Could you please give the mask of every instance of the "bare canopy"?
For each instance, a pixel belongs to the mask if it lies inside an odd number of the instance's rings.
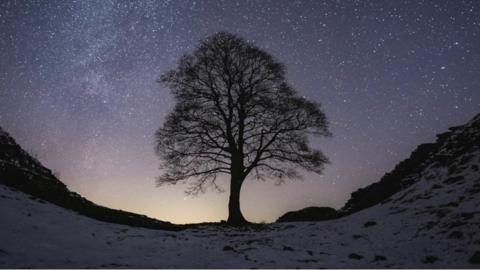
[[[217,176],[221,174],[231,175],[229,211],[228,223],[241,224],[246,222],[240,210],[240,189],[247,176],[263,179],[276,179],[281,183],[285,179],[298,177],[297,168],[320,173],[328,159],[318,150],[312,149],[308,143],[308,135],[329,136],[328,125],[325,114],[321,110],[320,104],[298,96],[295,90],[286,82],[284,66],[276,61],[272,56],[243,39],[228,33],[221,32],[204,39],[193,53],[183,56],[177,68],[162,75],[161,80],[171,91],[176,101],[176,105],[156,134],[157,143],[156,150],[162,161],[163,175],[158,178],[158,184],[175,183],[185,180],[191,182],[188,192],[193,193],[203,192],[207,186],[217,187]]]

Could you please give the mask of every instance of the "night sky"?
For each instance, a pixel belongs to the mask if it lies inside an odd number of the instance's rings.
[[[322,176],[307,174],[304,179],[277,186],[272,182],[246,181],[242,190],[242,207],[245,217],[252,221],[272,221],[285,212],[315,205],[341,207],[355,189],[376,181],[397,163],[407,157],[417,144],[434,141],[436,135],[451,126],[463,124],[480,111],[480,1],[289,1],[106,1],[19,1],[1,0],[0,5],[0,125],[24,147],[60,176],[70,189],[99,204],[136,212],[177,223],[215,221],[226,219],[228,193],[209,192],[195,197],[186,197],[183,185],[155,187],[155,177],[160,175],[159,160],[154,151],[154,133],[162,124],[173,103],[168,90],[156,82],[162,73],[176,67],[180,56],[193,50],[200,40],[218,31],[227,31],[241,36],[269,52],[286,65],[289,82],[306,98],[321,102],[330,121],[333,137],[312,141],[332,160]],[[228,177],[222,183],[228,187]]]

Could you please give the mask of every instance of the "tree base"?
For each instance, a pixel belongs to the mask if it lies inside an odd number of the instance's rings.
[[[239,217],[229,217],[226,223],[229,225],[234,226],[242,226],[250,224],[243,216]]]

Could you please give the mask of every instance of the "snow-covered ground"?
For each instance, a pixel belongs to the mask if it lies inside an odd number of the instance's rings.
[[[99,222],[29,196],[0,185],[0,267],[44,267],[49,268],[104,267],[167,268],[173,267],[202,268],[297,267],[305,268],[338,267],[344,268],[367,267],[443,267],[476,267],[467,261],[480,247],[480,197],[478,191],[480,183],[479,174],[471,169],[465,169],[455,176],[464,176],[463,182],[449,184],[441,183],[451,178],[444,167],[425,169],[419,182],[408,189],[393,196],[391,201],[337,220],[321,222],[303,222],[267,225],[260,229],[236,229],[207,225],[178,232],[158,231]],[[480,163],[480,154],[464,165],[469,168]],[[443,186],[433,188],[434,184]]]
[[[101,267],[170,268],[251,268],[296,268],[377,268],[478,268],[480,265],[471,263],[480,260],[480,152],[478,138],[480,134],[480,115],[460,129],[454,129],[439,151],[419,173],[410,174],[414,184],[399,192],[383,203],[340,219],[320,222],[303,222],[276,224],[247,228],[230,228],[217,225],[205,225],[176,232],[152,230],[100,222],[10,189],[0,183],[0,268],[97,268]]]

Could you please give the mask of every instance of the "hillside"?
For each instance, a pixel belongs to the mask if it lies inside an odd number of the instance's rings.
[[[466,126],[453,127],[447,132],[437,135],[437,139],[435,143],[428,143],[419,145],[407,159],[401,162],[390,172],[384,175],[380,181],[358,190],[352,193],[351,197],[342,209],[345,214],[352,213],[382,202],[401,190],[406,189],[418,180],[427,167],[449,167],[448,175],[456,175],[454,174],[468,168],[464,166],[470,159],[474,159],[475,151],[480,149],[480,115],[476,115]],[[478,172],[478,167],[474,166],[473,169]]]
[[[325,220],[333,219],[349,215],[380,203],[388,202],[391,196],[411,186],[420,179],[422,174],[426,168],[430,166],[437,167],[444,166],[449,167],[449,175],[453,175],[455,171],[461,171],[467,168],[463,165],[475,155],[472,151],[480,149],[480,115],[476,115],[467,125],[449,128],[449,131],[438,135],[436,142],[422,144],[417,147],[408,158],[398,163],[392,171],[387,173],[378,181],[352,192],[351,197],[341,209],[336,213],[331,209],[326,208],[327,212],[322,212],[323,207],[317,208],[311,207],[289,212],[280,217],[277,222]],[[471,167],[476,172],[478,172],[478,166]],[[441,184],[437,184],[434,188],[440,188]],[[459,163],[455,160],[462,157]]]
[[[77,212],[81,214],[98,220],[135,226],[157,229],[176,230],[181,228],[168,222],[159,221],[142,215],[131,213],[125,211],[112,209],[100,206],[82,197],[78,194],[69,190],[64,183],[57,179],[50,169],[45,168],[37,159],[31,156],[17,144],[13,138],[0,127],[0,183],[14,188],[38,198]]]
[[[205,225],[174,232],[139,228],[96,221],[49,203],[44,203],[0,184],[0,210],[2,214],[0,221],[0,267],[57,267],[73,268],[106,267],[165,268],[179,267],[186,268],[248,268],[252,267],[269,268],[391,268],[478,268],[480,261],[480,171],[480,117],[478,116],[465,125],[451,129],[435,143],[435,148],[412,173],[405,172],[398,180],[403,186],[380,203],[335,220],[319,222],[291,222],[244,228],[232,228],[216,225]]]

